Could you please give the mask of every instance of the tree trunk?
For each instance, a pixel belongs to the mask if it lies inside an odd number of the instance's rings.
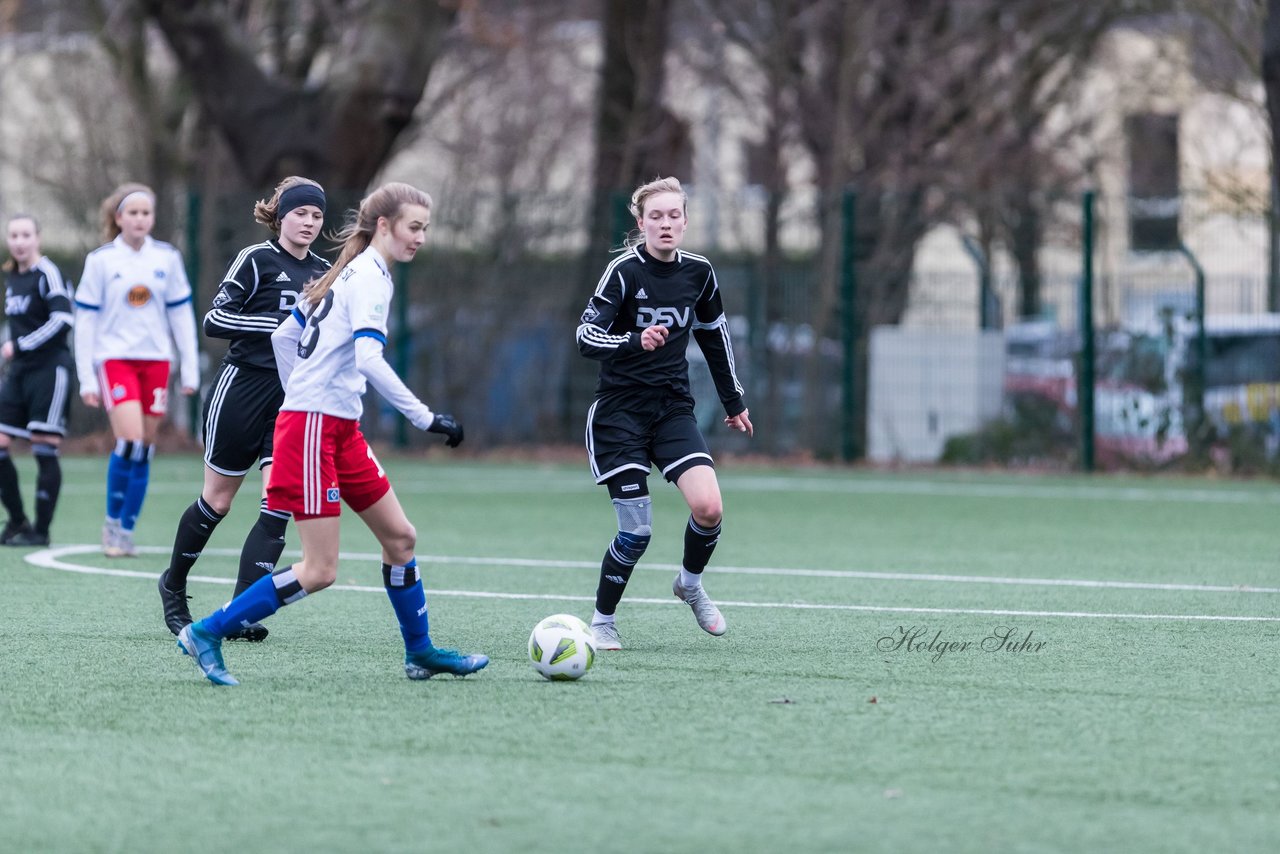
[[[156,21],[178,59],[208,120],[221,131],[246,184],[269,187],[287,174],[302,174],[334,188],[365,189],[391,154],[397,138],[408,125],[424,91],[443,36],[457,14],[453,4],[438,2],[371,2],[350,38],[351,48],[336,58],[327,80],[319,87],[307,89],[260,69],[224,4],[191,0],[145,0],[146,12]]]
[[[1273,236],[1271,242],[1273,250],[1269,259],[1269,310],[1280,312],[1280,270],[1276,270],[1280,260],[1276,256],[1275,248],[1277,243],[1274,237],[1275,230],[1280,227],[1277,218],[1280,207],[1280,107],[1280,0],[1267,0],[1267,9],[1263,37],[1262,60],[1262,74],[1271,134],[1271,210],[1270,224]]]
[[[633,0],[604,0],[604,51],[597,118],[597,145],[593,179],[593,198],[588,256],[597,259],[603,247],[619,242],[616,197],[660,172],[671,175],[670,152],[663,150],[664,128],[675,120],[661,105],[666,72],[664,63],[669,37],[669,0],[638,3]]]

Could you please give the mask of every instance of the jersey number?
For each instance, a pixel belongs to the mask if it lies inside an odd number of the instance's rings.
[[[299,358],[306,359],[313,353],[318,343],[320,334],[319,325],[331,311],[334,297],[333,291],[329,290],[325,295],[310,316],[297,346],[297,353]]]

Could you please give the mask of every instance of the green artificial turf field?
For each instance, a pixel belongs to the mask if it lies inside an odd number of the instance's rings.
[[[618,612],[625,650],[604,654],[580,683],[545,683],[524,660],[528,632],[541,617],[566,610],[589,619],[600,556],[616,525],[608,499],[583,466],[459,463],[439,453],[429,459],[383,459],[417,531],[436,643],[490,654],[492,665],[468,679],[405,680],[401,642],[381,584],[375,541],[348,512],[337,586],[271,617],[265,644],[227,643],[226,661],[240,688],[211,687],[163,627],[155,586],[177,518],[198,492],[199,458],[158,459],[138,532],[139,558],[108,560],[99,554],[104,460],[70,457],[51,550],[0,548],[0,851],[695,851],[702,852],[849,851],[1280,851],[1280,536],[1280,486],[1203,480],[833,472],[721,466],[727,520],[705,585],[729,621],[724,638],[706,636],[669,591],[687,514],[676,491],[654,479],[655,536]],[[194,571],[192,610],[201,617],[228,597],[239,547],[257,509],[254,477]],[[35,466],[18,459],[29,502]]]

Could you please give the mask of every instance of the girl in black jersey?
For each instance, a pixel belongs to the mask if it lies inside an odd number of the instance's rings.
[[[273,458],[273,434],[277,415],[284,398],[270,336],[290,313],[307,283],[324,275],[331,265],[309,249],[322,230],[326,203],[323,187],[309,179],[291,175],[279,183],[270,199],[255,203],[254,219],[271,230],[275,237],[243,248],[231,264],[203,322],[205,335],[230,340],[230,346],[206,397],[204,415],[205,471],[202,493],[184,512],[176,533],[169,568],[160,576],[159,589],[166,625],[176,636],[192,619],[187,605],[186,584],[188,574],[220,521],[224,518],[248,471],[257,463],[262,471],[263,495],[258,519],[244,542],[234,595],[238,595],[258,579],[272,572],[283,550],[288,512],[268,510],[265,496]],[[264,626],[241,627],[230,638],[261,642],[268,633]]]
[[[67,341],[73,322],[70,293],[57,267],[40,253],[39,225],[33,217],[23,214],[10,218],[7,228],[7,243],[10,257],[5,263],[5,311],[10,334],[0,347],[0,356],[11,363],[0,391],[0,500],[10,516],[0,536],[0,544],[16,546],[49,545],[49,529],[62,483],[58,451],[65,428],[74,362]],[[34,526],[25,515],[16,469],[10,457],[10,440],[15,436],[29,439],[38,465]]]
[[[672,583],[674,595],[691,606],[700,628],[717,637],[727,631],[724,618],[702,587],[701,577],[720,535],[723,506],[713,461],[695,419],[685,351],[691,334],[705,355],[726,414],[725,425],[751,435],[753,430],[735,371],[730,336],[714,271],[706,258],[680,250],[686,227],[687,197],[676,178],[663,178],[641,185],[632,195],[631,206],[639,231],[605,270],[583,314],[576,335],[580,353],[601,363],[597,393],[587,418],[586,441],[594,479],[608,488],[618,518],[618,531],[603,559],[592,626],[599,650],[622,649],[614,615],[630,575],[650,542],[652,517],[647,481],[653,463],[680,491],[692,513],[685,529],[682,568]]]

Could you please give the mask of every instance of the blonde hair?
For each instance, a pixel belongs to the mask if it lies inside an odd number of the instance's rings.
[[[151,197],[152,203],[154,208],[156,197],[154,191],[149,187],[140,183],[130,182],[121,185],[102,201],[100,209],[104,242],[111,242],[120,234],[121,230],[115,219],[120,206],[127,197],[135,193],[143,193]]]
[[[9,217],[6,222],[7,226],[19,220],[28,220],[32,223],[38,240],[41,230],[39,222],[33,215],[23,213],[16,213]],[[0,269],[7,273],[16,271],[18,266],[16,259],[12,257],[8,257],[0,267]]]
[[[342,247],[339,256],[329,271],[309,285],[304,293],[304,298],[314,305],[322,300],[344,268],[370,245],[379,219],[385,217],[394,225],[399,220],[404,205],[419,205],[429,210],[432,206],[432,200],[429,194],[405,183],[392,182],[383,185],[362,200],[357,211],[348,211],[345,226],[331,239]]]
[[[629,209],[637,221],[643,219],[645,206],[650,198],[658,194],[670,192],[680,194],[682,209],[687,209],[688,197],[679,180],[674,177],[658,177],[636,188],[631,197]],[[637,229],[629,233],[624,241],[624,248],[631,249],[643,242],[643,234]]]
[[[317,187],[323,192],[323,187],[314,180],[298,176],[290,176],[285,178],[278,184],[269,200],[260,200],[254,204],[253,216],[255,221],[266,226],[277,235],[281,232],[278,213],[282,194],[287,190],[300,185],[309,185]]]

